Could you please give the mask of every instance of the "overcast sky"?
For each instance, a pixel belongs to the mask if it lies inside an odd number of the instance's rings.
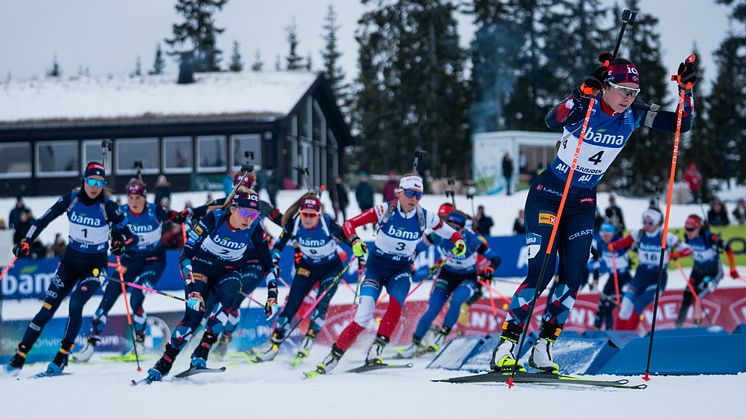
[[[151,67],[156,44],[171,35],[171,25],[179,19],[175,12],[173,0],[0,0],[0,81],[10,77],[15,80],[41,76],[50,68],[55,53],[66,75],[75,75],[81,66],[89,68],[92,75],[129,73],[134,69],[136,58],[140,55],[144,72]],[[225,29],[218,42],[224,53],[224,66],[230,55],[232,41],[240,42],[245,65],[251,64],[257,49],[261,52],[266,68],[273,68],[276,56],[284,57],[287,53],[286,27],[295,19],[300,39],[300,53],[304,56],[311,54],[316,69],[322,64],[319,51],[323,48],[322,25],[329,4],[333,4],[339,16],[339,22],[342,26],[338,34],[343,66],[349,77],[356,73],[357,44],[354,39],[355,24],[365,8],[358,0],[231,0],[216,17],[217,25]],[[641,0],[641,9],[658,17],[663,46],[664,64],[673,71],[681,60],[688,55],[695,40],[701,52],[700,62],[705,66],[709,78],[716,73],[711,57],[728,29],[728,8],[715,4],[713,0],[686,0],[686,7],[677,6],[677,2],[662,0]],[[468,45],[474,29],[469,17],[458,18],[462,45]],[[168,57],[167,70],[175,71],[177,65]],[[609,6],[614,0],[603,0]]]

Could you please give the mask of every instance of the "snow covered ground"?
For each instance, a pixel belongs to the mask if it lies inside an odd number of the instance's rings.
[[[344,371],[359,364],[363,358],[362,350],[349,352],[333,375],[304,380],[301,374],[326,354],[327,349],[318,347],[312,352],[310,360],[297,369],[291,369],[288,358],[279,357],[273,363],[250,365],[240,362],[211,362],[212,366],[229,365],[224,374],[198,376],[185,380],[156,383],[150,386],[132,387],[128,381],[145,375],[136,372],[134,364],[116,363],[97,363],[86,365],[72,365],[67,369],[73,375],[35,380],[24,379],[46,367],[39,364],[28,366],[19,379],[0,378],[0,394],[4,395],[0,412],[4,418],[41,418],[104,417],[108,419],[150,417],[173,418],[199,418],[229,415],[233,417],[312,418],[493,418],[510,417],[533,418],[668,418],[739,417],[743,405],[738,401],[746,385],[746,374],[728,376],[653,377],[646,390],[603,389],[574,386],[547,386],[520,384],[509,390],[504,384],[481,385],[432,383],[430,379],[460,376],[462,372],[425,369],[428,360],[417,361],[413,369],[380,371],[363,374],[348,374]],[[173,369],[177,372],[186,366],[189,354],[183,354]],[[641,377],[629,377],[633,383],[642,383]],[[152,366],[152,360],[143,365],[147,368]]]

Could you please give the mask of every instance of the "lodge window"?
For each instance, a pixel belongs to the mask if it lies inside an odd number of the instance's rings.
[[[78,141],[41,141],[36,143],[37,157],[36,175],[39,177],[53,177],[76,176],[80,174]]]
[[[19,142],[17,143],[4,143],[0,144],[0,170],[0,178],[27,178],[31,176],[32,167],[31,152],[31,146],[29,142]]]
[[[191,173],[193,165],[193,160],[192,137],[170,137],[163,139],[163,163],[164,173]]]
[[[134,165],[136,161],[142,161],[142,174],[155,174],[159,173],[159,147],[157,138],[139,138],[135,139],[116,139],[116,152],[117,174],[122,175],[133,175],[137,173]]]

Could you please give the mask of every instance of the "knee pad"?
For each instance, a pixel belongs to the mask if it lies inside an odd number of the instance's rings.
[[[370,296],[361,296],[359,302],[353,321],[364,327],[368,326],[373,317],[375,308],[375,300]]]

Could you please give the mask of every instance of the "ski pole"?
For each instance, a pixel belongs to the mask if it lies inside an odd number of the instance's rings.
[[[316,299],[303,314],[298,320],[295,324],[285,335],[285,336],[278,345],[281,344],[291,336],[292,332],[294,332],[300,325],[312,312],[315,308],[323,299],[335,285],[337,285],[347,270],[348,270],[352,263],[352,258],[335,277],[332,281],[321,293]]]
[[[365,259],[360,258],[358,261],[358,277],[352,305],[351,307],[350,322],[354,319],[355,309],[357,307],[357,303],[356,303],[359,293],[364,272]]]
[[[495,304],[492,289],[488,284],[487,281],[479,280],[478,279],[478,283],[483,286],[486,286],[488,290],[489,296],[489,301],[493,312],[493,316],[497,316],[497,308]]]
[[[113,277],[107,277],[106,280],[113,281],[118,283],[123,284],[129,287],[139,289],[144,291],[161,295],[178,301],[185,302],[187,299],[175,295],[164,292],[138,284],[131,282],[121,281]]]
[[[613,277],[615,289],[616,297],[616,305],[619,306],[620,304],[620,294],[618,277],[616,261],[616,252],[612,250],[611,255],[612,259]]]
[[[674,260],[674,262],[680,272],[684,278],[686,282],[688,288],[691,293],[700,307],[701,311],[707,318],[710,324],[713,325],[714,323],[705,309],[705,307],[702,302],[692,285],[689,277],[687,276],[678,260]]]
[[[17,256],[14,256],[9,262],[3,269],[1,273],[0,271],[0,280],[2,280],[10,269],[12,268],[17,259]]]
[[[126,291],[125,282],[123,278],[123,269],[121,263],[120,256],[116,255],[117,270],[120,280],[121,289],[125,306],[128,324],[129,324],[132,336],[133,342],[133,351],[135,355],[137,367],[138,372],[142,371],[139,360],[139,356],[137,352],[136,336],[134,324],[133,323]]]
[[[650,367],[658,308],[659,296],[662,280],[665,258],[665,254],[667,242],[668,227],[672,196],[675,178],[678,153],[678,148],[681,131],[681,124],[683,117],[683,110],[685,98],[685,89],[681,89],[679,97],[677,112],[677,119],[669,178],[666,207],[663,230],[662,232],[661,249],[659,265],[659,270],[654,300],[653,315],[651,327],[645,374],[643,378],[646,382],[650,380]],[[694,63],[696,57],[692,53],[685,61]]]

